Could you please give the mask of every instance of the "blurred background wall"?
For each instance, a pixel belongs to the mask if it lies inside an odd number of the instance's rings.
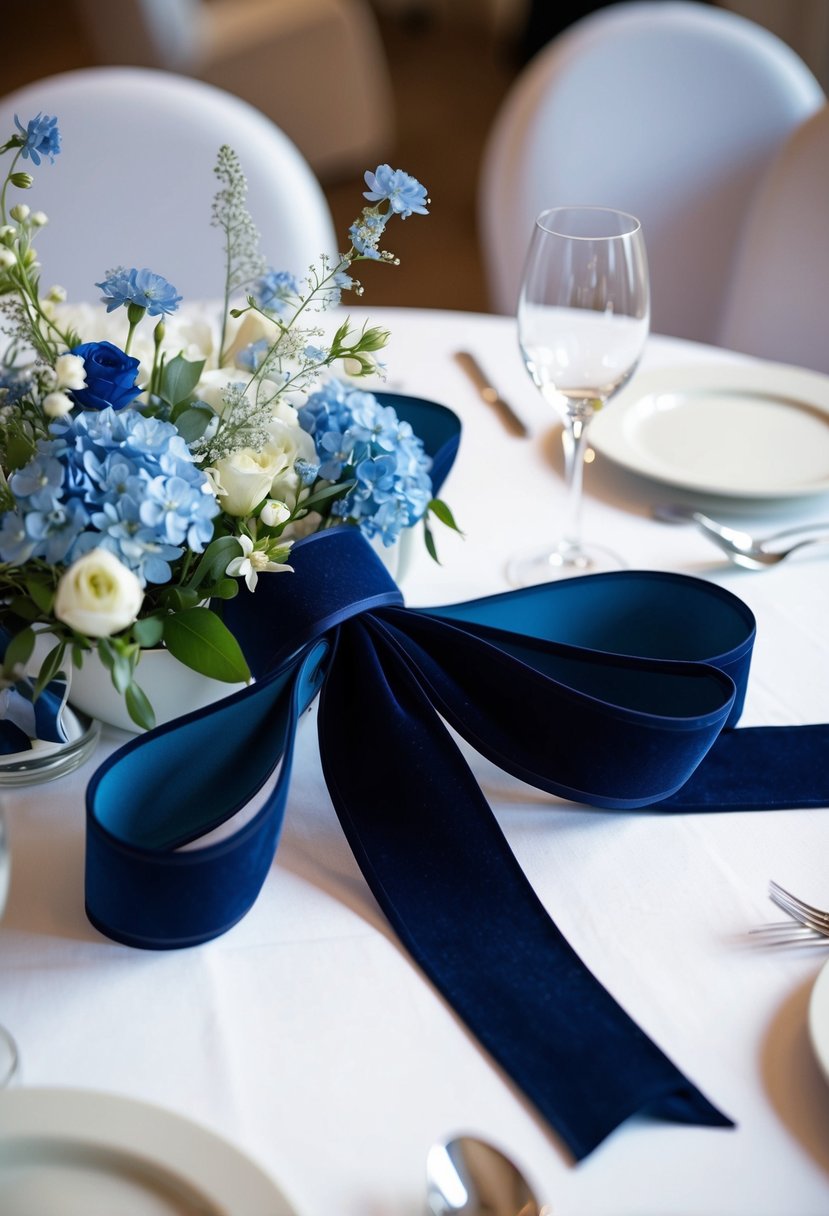
[[[417,176],[429,189],[433,211],[428,219],[414,217],[390,228],[388,244],[401,260],[400,268],[365,265],[365,302],[369,307],[390,304],[485,311],[488,307],[481,268],[476,221],[476,191],[483,144],[500,103],[525,62],[561,29],[602,4],[581,0],[28,0],[19,17],[7,14],[7,44],[15,49],[4,57],[4,93],[53,73],[100,63],[141,63],[199,75],[239,94],[266,110],[297,141],[323,183],[338,230],[343,235],[361,207],[362,171],[384,160]],[[770,29],[796,49],[829,93],[829,0],[724,0],[720,4]],[[8,26],[25,22],[26,36],[12,39]],[[148,186],[154,188],[151,166],[144,166]]]

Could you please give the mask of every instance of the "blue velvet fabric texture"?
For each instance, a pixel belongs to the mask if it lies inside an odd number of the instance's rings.
[[[287,797],[294,732],[299,715],[321,687],[318,721],[323,768],[334,806],[366,880],[405,948],[485,1048],[532,1101],[578,1158],[589,1152],[623,1120],[638,1110],[684,1122],[723,1126],[730,1124],[626,1014],[572,951],[531,889],[442,717],[496,764],[552,794],[603,807],[723,810],[733,806],[813,805],[829,801],[829,778],[817,760],[829,739],[829,727],[733,730],[745,693],[754,634],[752,614],[735,596],[711,584],[683,576],[639,571],[577,579],[436,609],[408,610],[381,562],[355,529],[337,528],[302,541],[293,551],[294,576],[260,580],[255,596],[243,594],[226,605],[226,621],[245,647],[257,684],[220,703],[137,738],[103,764],[88,787],[86,893],[88,915],[105,934],[131,945],[163,949],[195,944],[224,932],[251,907],[272,863]],[[227,840],[193,851],[177,851],[245,805],[280,765],[278,777],[262,809]],[[419,402],[418,433],[435,417],[434,451],[440,456],[458,437],[444,410]]]

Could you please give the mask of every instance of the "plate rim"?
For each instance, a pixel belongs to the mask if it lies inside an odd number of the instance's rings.
[[[591,423],[588,441],[598,454],[624,469],[648,480],[699,494],[745,500],[788,500],[820,496],[829,492],[829,468],[821,483],[763,490],[748,490],[726,485],[714,485],[696,478],[691,474],[686,477],[657,471],[637,458],[624,442],[622,427],[626,415],[651,393],[659,391],[681,391],[685,385],[714,389],[775,390],[775,381],[785,381],[787,396],[800,398],[804,406],[824,414],[829,424],[829,377],[819,372],[791,365],[762,361],[742,363],[718,362],[685,362],[640,369],[605,410],[601,411]]]
[[[829,959],[822,966],[812,986],[808,1002],[807,1019],[808,1032],[813,1051],[828,1083],[829,1081],[829,1019],[826,1015],[829,1010]],[[822,1013],[825,1029],[821,1030],[817,1021]]]
[[[101,1090],[59,1086],[14,1086],[0,1091],[0,1141],[17,1139],[55,1141],[117,1152],[128,1159],[151,1164],[186,1183],[216,1206],[217,1212],[232,1211],[235,1216],[261,1216],[266,1209],[270,1216],[298,1216],[275,1180],[248,1154],[211,1128],[163,1105],[130,1096]]]

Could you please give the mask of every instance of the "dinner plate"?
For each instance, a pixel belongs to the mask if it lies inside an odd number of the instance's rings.
[[[295,1212],[272,1180],[241,1152],[215,1134],[165,1109],[116,1095],[73,1089],[19,1088],[0,1092],[0,1211],[5,1216],[143,1216],[295,1216]]]
[[[601,454],[633,472],[683,489],[731,497],[787,499],[829,492],[829,377],[783,364],[757,363],[742,365],[725,364],[674,366],[637,373],[628,385],[591,423],[590,444]]]
[[[808,1023],[809,1033],[815,1055],[826,1078],[829,1082],[829,961],[822,968],[812,989],[808,1010]]]

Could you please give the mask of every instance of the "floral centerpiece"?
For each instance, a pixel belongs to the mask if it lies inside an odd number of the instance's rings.
[[[0,629],[6,645],[1,677],[7,687],[22,677],[41,634],[51,638],[35,682],[35,696],[71,661],[78,667],[95,648],[137,726],[152,728],[155,714],[135,675],[143,649],[163,645],[182,663],[211,678],[234,683],[250,679],[244,655],[222,619],[221,604],[262,577],[291,572],[291,546],[297,538],[336,524],[349,524],[388,546],[420,519],[434,557],[429,514],[454,527],[448,507],[432,497],[428,456],[410,426],[356,381],[383,369],[377,357],[390,335],[375,325],[356,329],[345,319],[330,338],[312,316],[339,304],[343,291],[363,292],[352,271],[359,261],[397,262],[380,244],[390,218],[427,214],[426,190],[416,179],[385,164],[365,174],[367,204],[350,228],[348,252],[332,259],[323,255],[304,281],[270,267],[260,253],[258,232],[246,208],[247,180],[232,149],[219,149],[212,222],[222,236],[225,271],[222,311],[215,325],[180,313],[181,296],[164,277],[146,268],[108,269],[96,283],[106,307],[69,306],[59,286],[42,292],[35,240],[47,217],[10,197],[34,184],[20,162],[53,162],[61,149],[57,119],[40,114],[18,128],[0,149],[13,155],[0,194],[0,322],[8,337],[0,375]],[[331,377],[335,364],[349,379]]]

